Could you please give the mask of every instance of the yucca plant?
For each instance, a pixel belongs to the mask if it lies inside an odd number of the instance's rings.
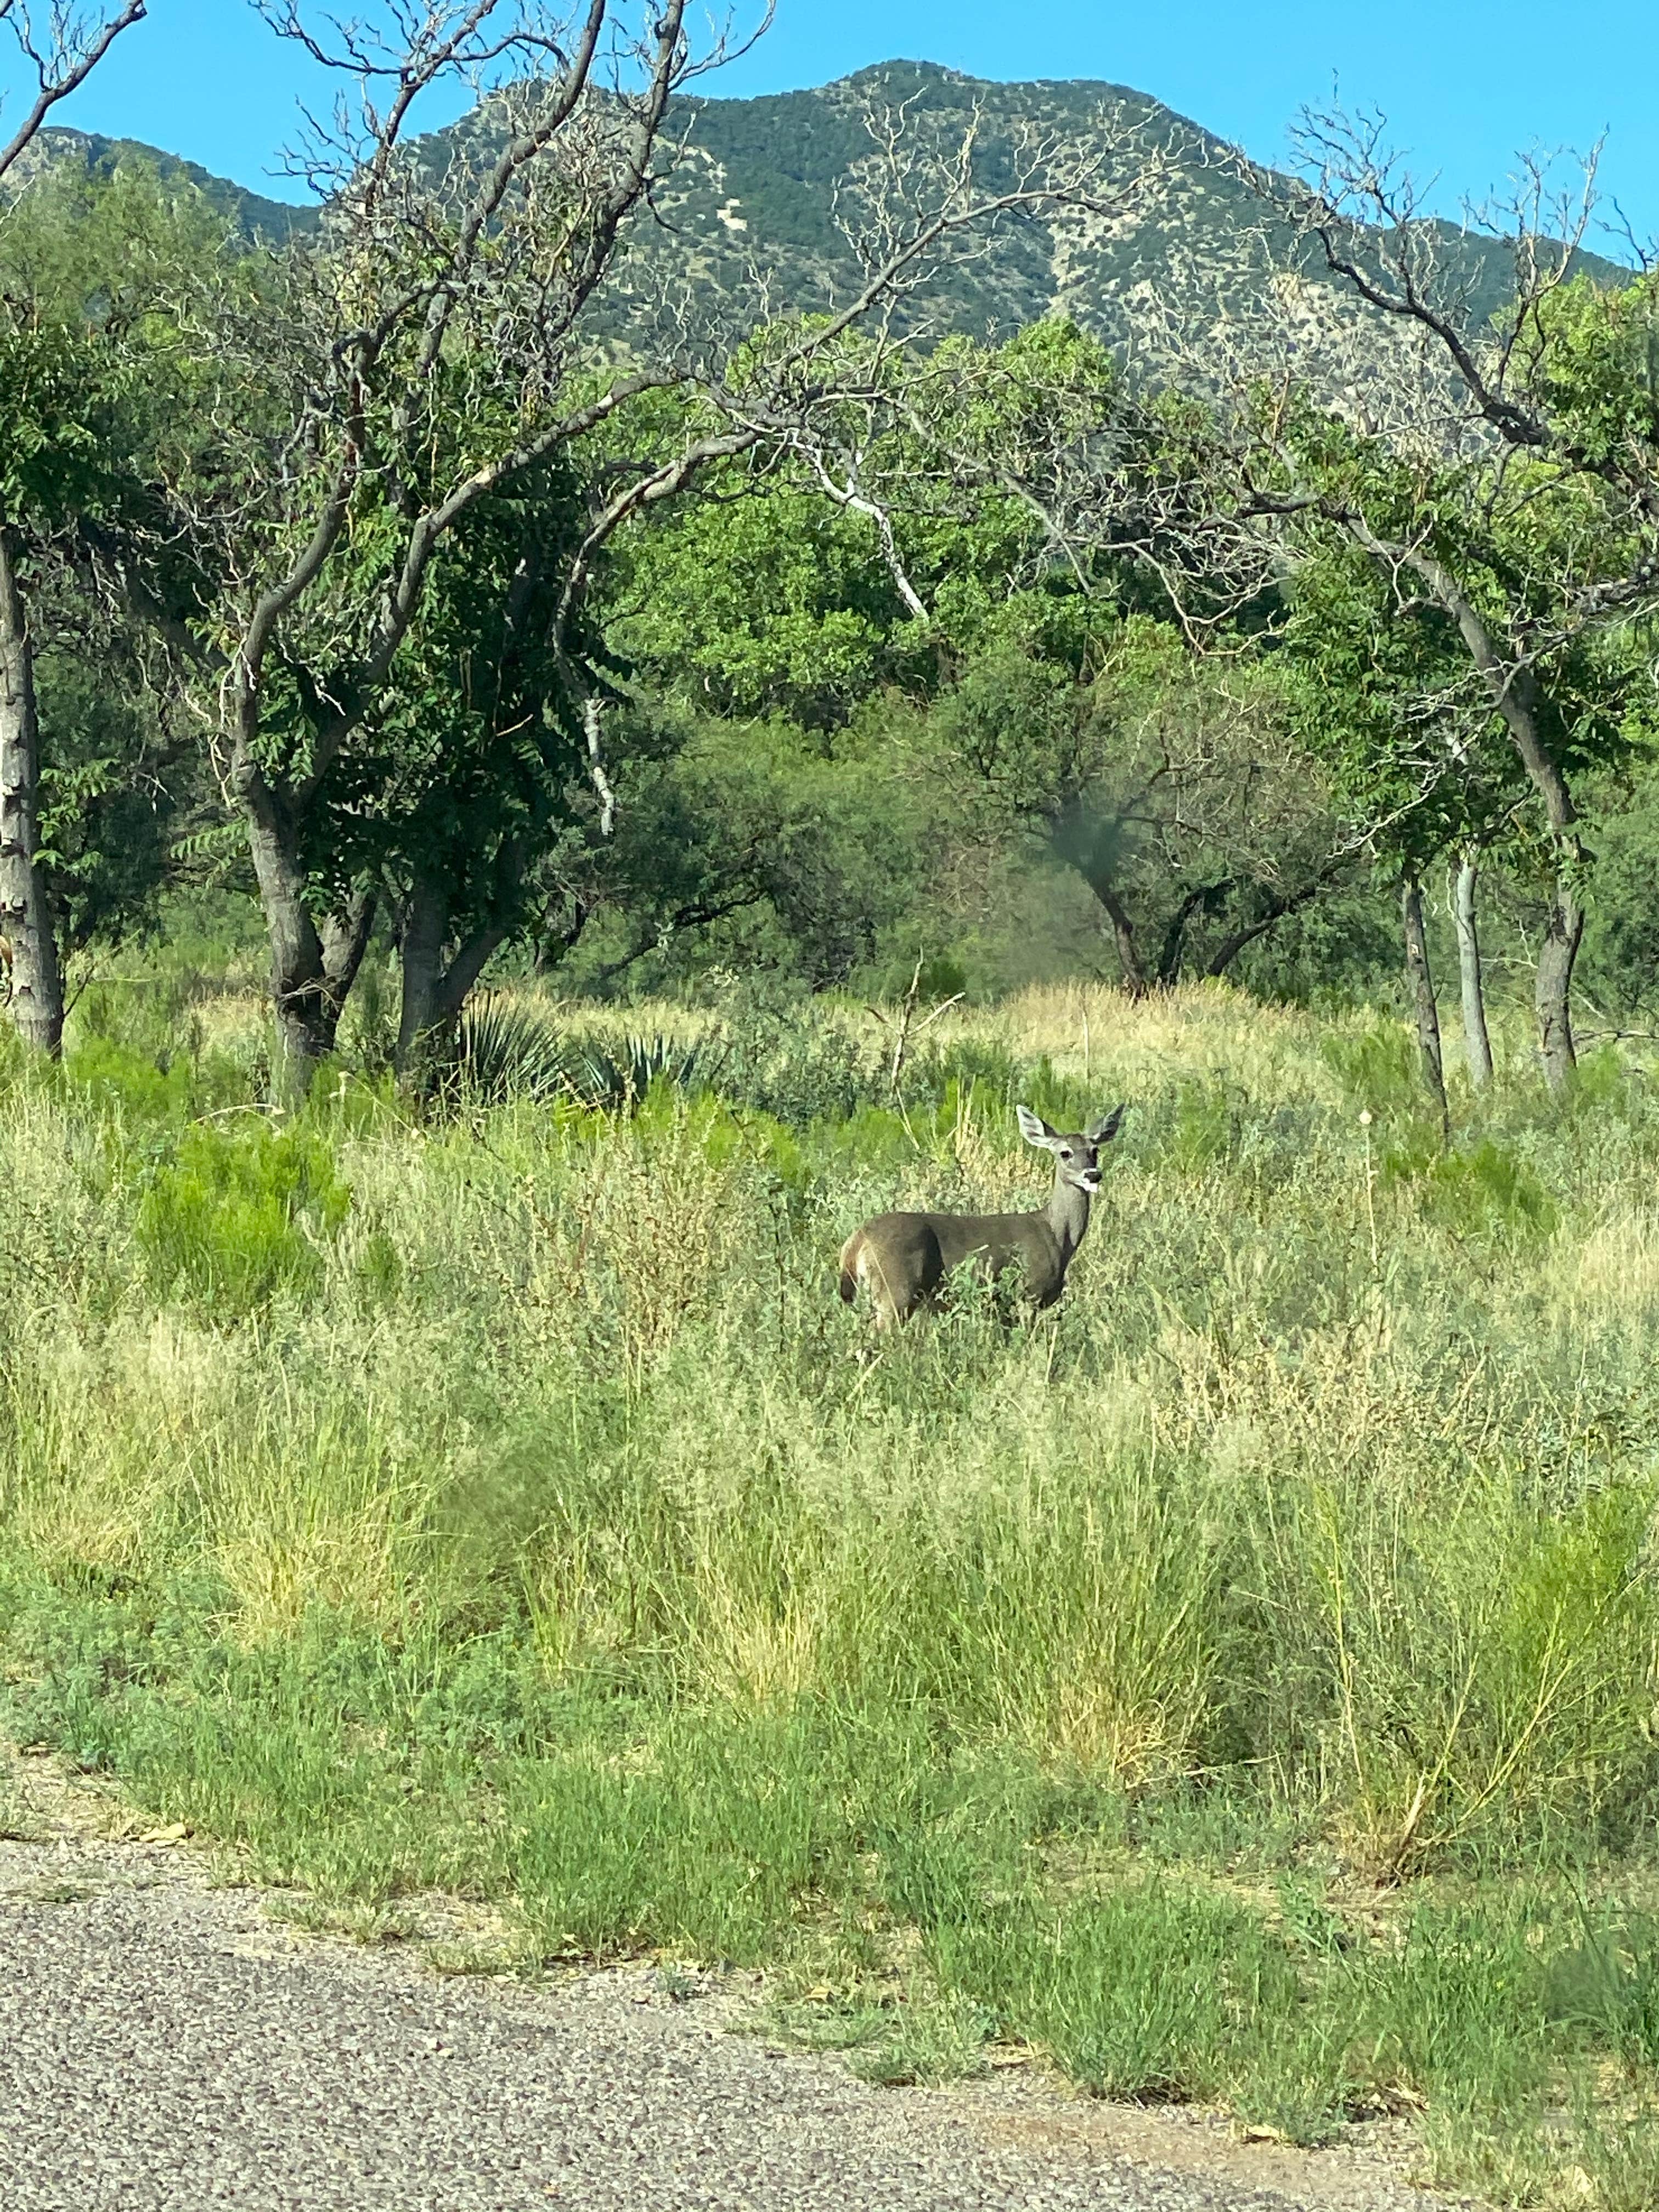
[[[654,1081],[664,1079],[681,1090],[711,1082],[724,1053],[703,1042],[688,1045],[661,1034],[648,1037],[636,1033],[620,1042],[592,1039],[570,1041],[566,1065],[569,1086],[587,1105],[625,1111],[640,1103]]]
[[[544,1100],[565,1097],[589,1108],[629,1112],[659,1078],[684,1089],[710,1081],[724,1054],[706,1042],[686,1044],[665,1035],[633,1035],[621,1041],[595,1036],[563,1037],[544,1017],[508,1000],[491,996],[468,1006],[460,1021],[455,1073],[467,1097],[491,1103],[511,1098]]]
[[[571,1095],[565,1045],[550,1023],[531,1009],[491,995],[470,1003],[461,1016],[454,1066],[458,1082],[467,1096],[495,1103],[509,1098],[547,1099]]]

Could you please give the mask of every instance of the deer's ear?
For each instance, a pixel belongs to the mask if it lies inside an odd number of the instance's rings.
[[[1016,1108],[1017,1117],[1022,1134],[1029,1143],[1037,1146],[1053,1148],[1059,1141],[1057,1134],[1046,1121],[1022,1103]]]
[[[1089,1133],[1089,1141],[1097,1146],[1109,1142],[1118,1133],[1127,1106],[1121,1103]]]

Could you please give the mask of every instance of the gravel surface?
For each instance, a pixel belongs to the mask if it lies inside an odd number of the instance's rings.
[[[1374,2153],[1296,2154],[1274,2145],[1239,2143],[1213,2119],[1115,2112],[1025,2075],[951,2091],[881,2090],[860,2083],[836,2058],[784,2052],[733,2032],[730,1992],[677,1998],[652,1969],[636,1967],[536,1985],[436,1977],[416,1945],[369,1950],[303,1935],[275,1921],[257,1891],[211,1886],[210,1863],[173,1838],[121,1841],[74,1833],[61,1820],[34,1840],[0,1843],[0,2208],[10,2212],[182,2212],[231,2204],[270,2212],[520,2212],[520,2208],[835,2208],[835,2212],[1007,2208],[1158,2212],[1336,2206],[1371,2212],[1426,2206]]]

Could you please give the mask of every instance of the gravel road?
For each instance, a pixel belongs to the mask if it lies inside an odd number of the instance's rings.
[[[210,1862],[178,1843],[91,1837],[59,1819],[31,1840],[0,1843],[0,2205],[7,2212],[182,2212],[235,2205],[268,2212],[503,2212],[733,2207],[890,2212],[1022,2207],[1035,2212],[1242,2212],[1290,2206],[1388,2212],[1432,2202],[1398,2181],[1376,2150],[1310,2154],[1243,2142],[1203,2117],[1118,2112],[1018,2073],[953,2091],[880,2090],[861,2084],[835,2058],[783,2052],[732,2032],[729,1992],[679,1999],[640,1966],[536,1985],[434,1976],[416,1945],[369,1950],[301,1934],[273,1919],[255,1890],[212,1886]]]

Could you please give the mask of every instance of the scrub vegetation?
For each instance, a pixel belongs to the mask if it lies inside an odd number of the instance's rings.
[[[1607,1050],[1558,1104],[1501,1024],[1498,1081],[1478,1103],[1455,1085],[1448,1149],[1396,1018],[1266,1009],[1217,984],[1132,1006],[1113,990],[1049,989],[932,1024],[892,1086],[886,1033],[850,1001],[740,1021],[648,1005],[625,1016],[668,1036],[644,1090],[606,1108],[514,1088],[500,1038],[551,1026],[614,1069],[632,1061],[617,1013],[518,998],[497,1008],[497,1065],[421,1111],[340,1063],[292,1116],[259,1109],[258,1003],[166,972],[87,994],[59,1066],[9,1048],[1,1079],[0,1613],[10,1731],[112,1774],[159,1819],[185,1820],[364,1936],[396,1933],[403,1900],[435,1886],[498,1902],[511,1940],[461,1968],[637,1953],[763,1966],[779,2021],[884,2080],[935,2080],[1024,2048],[1109,2096],[1219,2100],[1249,2124],[1316,2142],[1377,2112],[1419,2113],[1425,2172],[1507,2200],[1648,2203],[1659,2171],[1659,1893],[1652,1829],[1659,1595],[1652,1577],[1659,1119],[1644,1073]],[[1055,1312],[1015,1326],[969,1286],[939,1320],[874,1343],[832,1294],[839,1240],[881,1205],[1036,1202],[1045,1176],[1013,1127],[1017,1097],[1068,1127],[1109,1094],[1132,1101],[1092,1229]]]

